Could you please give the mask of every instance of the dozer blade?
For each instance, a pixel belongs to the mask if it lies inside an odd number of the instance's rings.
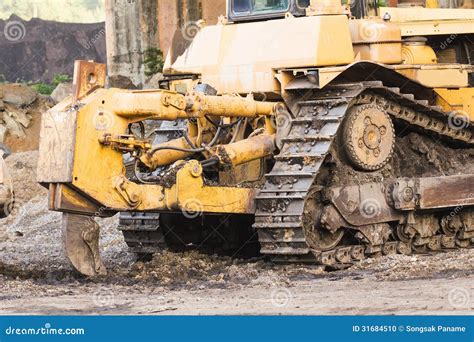
[[[100,227],[95,221],[93,217],[64,213],[62,223],[63,240],[66,254],[76,270],[87,276],[105,275],[107,272],[99,253],[99,237]]]

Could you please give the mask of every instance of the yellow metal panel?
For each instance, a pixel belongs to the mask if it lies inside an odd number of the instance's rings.
[[[169,58],[165,67],[165,73],[191,73],[202,74],[203,82],[211,84],[222,93],[229,93],[268,92],[279,91],[279,84],[275,79],[275,69],[286,68],[339,65],[351,63],[354,57],[347,16],[340,15],[295,18],[240,24],[218,25],[203,28],[194,39],[188,50],[171,65]]]
[[[468,73],[474,71],[472,67],[467,65],[451,64],[414,65],[403,64],[397,65],[386,65],[378,63],[374,63],[383,68],[389,69],[397,72],[429,88],[463,88],[468,86]],[[319,78],[318,87],[322,88],[328,84],[351,66],[317,68]],[[302,72],[305,70],[286,70],[279,73],[279,78],[284,88],[288,83],[295,78],[298,72]]]
[[[200,172],[196,172],[196,167],[200,164],[196,161],[190,161],[177,175],[177,183],[170,189],[166,189],[166,205],[169,210],[182,210],[196,212],[223,213],[245,213],[249,214],[255,212],[255,202],[254,198],[258,190],[256,189],[229,187],[205,186]]]
[[[464,87],[468,86],[467,77],[458,71],[452,70],[435,70],[413,69],[401,69],[396,71],[400,72],[399,73],[428,87]]]
[[[117,178],[123,174],[123,161],[122,153],[99,144],[99,140],[106,131],[115,134],[124,134],[130,121],[116,116],[108,110],[115,92],[102,89],[83,99],[84,105],[77,113],[77,123],[74,156],[74,164],[72,176],[72,185],[105,206],[122,210],[128,210],[129,206],[123,198],[115,189]],[[149,191],[155,196],[151,197],[143,191],[142,206],[159,206],[159,197],[155,195],[162,187],[155,187],[154,191]]]
[[[445,68],[434,65],[431,67],[428,65],[416,66],[409,68],[396,68],[395,70],[403,75],[424,85],[429,88],[446,87],[455,88],[468,86],[468,74],[466,69],[456,68]]]
[[[402,36],[415,36],[453,34],[459,34],[474,33],[474,10],[468,9],[449,9],[427,8],[416,7],[414,8],[399,8],[383,7],[379,9],[382,15],[388,13],[391,17],[391,21],[399,25],[402,32]]]
[[[453,89],[439,88],[434,90],[438,95],[437,100],[437,104],[443,107],[444,110],[449,111],[457,111],[466,116],[469,117],[470,121],[474,121],[474,88]]]
[[[474,10],[470,9],[454,9],[434,8],[412,7],[405,8],[389,7],[381,7],[379,10],[381,14],[388,13],[390,14],[392,22],[410,22],[433,21],[474,21]]]

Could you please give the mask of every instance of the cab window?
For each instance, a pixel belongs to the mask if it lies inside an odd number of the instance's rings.
[[[262,14],[272,12],[278,12],[287,11],[289,8],[289,0],[233,0],[233,12],[238,15],[239,14]]]

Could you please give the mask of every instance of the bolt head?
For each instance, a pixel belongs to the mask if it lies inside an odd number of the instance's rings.
[[[414,196],[414,192],[413,188],[409,187],[406,187],[403,191],[403,197],[404,201],[409,202],[413,200]]]

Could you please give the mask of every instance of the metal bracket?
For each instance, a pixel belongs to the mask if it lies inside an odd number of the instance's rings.
[[[98,88],[102,88],[105,87],[106,75],[106,65],[104,64],[94,63],[93,61],[77,60],[74,65],[73,88],[73,92],[74,102],[78,101]]]
[[[133,193],[132,189],[130,187],[130,183],[126,178],[122,176],[118,176],[115,180],[115,190],[119,193],[121,197],[125,200],[132,210],[136,209],[141,204],[141,200],[139,196],[137,194]]]
[[[164,106],[171,106],[179,110],[185,110],[186,108],[186,102],[184,99],[182,95],[171,92],[168,93],[162,97],[162,102]]]
[[[418,205],[418,200],[419,196],[418,191],[418,187],[414,180],[400,179],[394,182],[392,193],[392,198],[394,202],[394,207],[399,210],[415,210]]]
[[[110,146],[114,150],[123,152],[130,153],[137,151],[139,152],[144,151],[149,151],[152,147],[151,140],[147,139],[138,139],[132,135],[121,135],[113,136],[109,133],[105,133],[99,139],[99,143],[105,146]]]

